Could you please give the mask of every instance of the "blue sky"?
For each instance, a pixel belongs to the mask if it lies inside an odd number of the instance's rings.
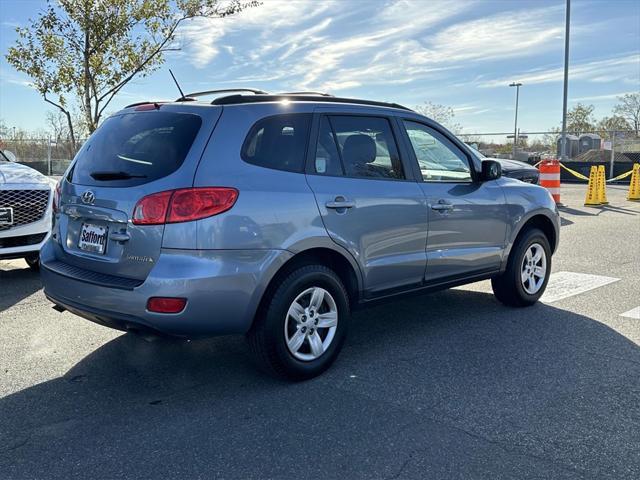
[[[135,101],[173,99],[178,95],[166,69],[171,67],[186,91],[249,85],[271,91],[320,90],[339,95],[392,101],[412,106],[428,101],[453,107],[465,133],[509,131],[513,125],[514,89],[507,87],[512,80],[522,81],[519,124],[524,131],[542,130],[561,123],[564,18],[564,0],[414,0],[263,0],[263,6],[223,20],[194,20],[181,30],[178,41],[183,50],[167,55],[165,67],[148,77],[133,81],[110,106],[110,112]],[[640,3],[636,0],[572,0],[569,105],[580,102],[596,105],[596,116],[609,115],[617,95],[640,90]],[[36,16],[46,3],[38,0],[0,0],[0,116],[7,126],[31,129],[44,128],[48,106],[28,84],[28,78],[12,69],[3,57],[16,37],[15,27]]]

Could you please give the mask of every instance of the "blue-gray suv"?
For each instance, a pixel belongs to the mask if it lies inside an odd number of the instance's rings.
[[[400,105],[306,93],[269,94],[259,91],[214,91],[184,96],[174,102],[133,104],[107,119],[83,146],[55,190],[53,234],[41,251],[41,271],[45,294],[59,311],[67,310],[99,324],[123,330],[187,337],[245,333],[258,363],[269,372],[292,379],[305,379],[320,374],[335,360],[345,340],[351,310],[379,299],[491,279],[496,298],[510,306],[527,306],[537,301],[546,288],[559,235],[559,216],[552,198],[544,188],[501,176],[500,163],[480,158],[441,125]],[[219,95],[211,103],[200,100],[206,93]]]

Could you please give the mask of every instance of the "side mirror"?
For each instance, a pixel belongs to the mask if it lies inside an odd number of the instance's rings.
[[[496,180],[502,176],[502,171],[501,164],[494,160],[483,160],[482,163],[481,180],[484,181]]]

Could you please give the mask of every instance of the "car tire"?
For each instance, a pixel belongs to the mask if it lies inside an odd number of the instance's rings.
[[[512,248],[505,272],[499,276],[492,278],[492,286],[494,294],[499,301],[506,305],[514,307],[525,307],[535,304],[545,291],[550,276],[551,266],[551,249],[547,238],[541,230],[532,228],[521,233]]]
[[[32,254],[25,257],[24,259],[25,261],[28,265],[31,270],[35,271],[39,271],[40,266],[39,265],[39,254],[35,253],[37,254]]]
[[[261,369],[274,376],[296,381],[310,379],[324,372],[335,360],[341,349],[347,334],[350,313],[348,295],[343,283],[335,272],[322,265],[304,265],[292,271],[272,289],[268,290],[247,337],[250,349],[256,362]]]

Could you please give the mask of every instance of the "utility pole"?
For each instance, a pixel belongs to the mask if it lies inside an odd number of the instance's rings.
[[[611,144],[610,165],[610,177],[613,178],[614,176],[614,170],[615,152],[615,148],[616,130],[612,131],[610,136],[611,140]]]
[[[51,166],[52,158],[52,143],[50,135],[47,140],[48,147],[47,150],[47,175],[51,176],[51,170],[52,170]]]
[[[516,87],[516,95],[515,112],[514,133],[514,137],[512,154],[512,158],[515,159],[516,155],[516,151],[518,138],[518,130],[517,125],[518,113],[519,93],[519,89],[522,84],[518,82],[514,82],[508,85],[511,87]]]
[[[567,108],[568,86],[568,76],[569,54],[570,15],[570,0],[566,0],[566,15],[565,38],[564,74],[563,110],[562,123],[561,158],[562,162],[567,160],[567,141],[566,126]]]

